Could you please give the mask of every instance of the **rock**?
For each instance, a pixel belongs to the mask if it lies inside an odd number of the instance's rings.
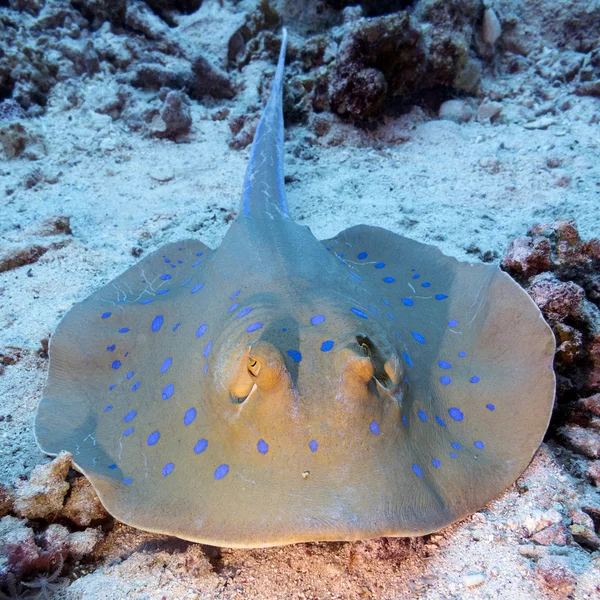
[[[72,231],[70,225],[70,217],[65,215],[50,216],[43,222],[38,234],[42,236],[65,235],[72,235]]]
[[[14,99],[10,98],[6,98],[0,102],[0,121],[12,121],[21,119],[26,118],[27,115],[25,111]]]
[[[14,512],[19,516],[31,519],[42,519],[51,520],[55,518],[61,513],[65,496],[71,485],[65,479],[71,465],[71,454],[62,451],[54,460],[45,465],[39,465],[34,468],[28,481],[18,482],[15,492]]]
[[[595,394],[587,398],[580,399],[579,403],[586,409],[594,415],[600,418],[600,394]]]
[[[4,485],[5,484],[0,483],[0,518],[4,517],[12,511],[13,504],[14,500],[14,494],[11,489]]]
[[[551,509],[545,512],[537,509],[533,511],[523,519],[521,524],[525,529],[528,536],[530,536],[543,529],[552,525],[560,523],[562,519],[562,515],[554,509]]]
[[[556,359],[563,365],[568,365],[572,364],[579,359],[583,357],[585,351],[582,333],[575,328],[558,322],[553,328],[557,344],[556,353]]]
[[[36,544],[34,531],[26,526],[25,521],[11,516],[5,516],[0,521],[0,587],[5,586],[10,574],[18,580],[28,573],[36,569],[41,557],[41,550]]]
[[[64,526],[59,524],[50,524],[44,532],[43,535],[43,539],[44,549],[49,553],[55,556],[57,555],[61,555],[63,559],[67,558],[68,552],[69,537],[70,533],[68,529]]]
[[[31,160],[37,160],[46,155],[46,149],[44,137],[28,125],[28,127],[18,122],[14,122],[0,127],[0,144],[6,159],[18,158],[22,157]]]
[[[61,515],[81,527],[87,527],[91,522],[106,519],[108,514],[101,503],[96,493],[88,480],[84,477],[78,477],[73,482],[71,488],[71,492],[66,502]]]
[[[583,83],[577,85],[574,91],[576,95],[583,96],[587,96],[600,97],[600,80],[596,80]]]
[[[498,102],[490,101],[486,99],[479,107],[477,111],[477,121],[481,123],[490,123],[491,121],[499,116],[502,110],[502,104]]]
[[[590,458],[596,459],[600,458],[600,433],[591,429],[587,429],[576,425],[566,425],[559,428],[558,432],[565,445],[575,451],[585,455]]]
[[[124,26],[127,4],[127,0],[71,0],[71,4],[77,8],[82,13],[84,17],[90,21],[93,29],[98,29],[103,23],[107,21],[117,26]]]
[[[600,487],[600,460],[593,461],[589,461],[586,466],[584,471],[585,475],[596,487]]]
[[[450,120],[459,123],[464,123],[470,121],[473,116],[473,111],[467,103],[461,100],[449,100],[441,104],[438,114],[441,119]]]
[[[99,526],[98,528],[87,528],[86,530],[79,532],[74,532],[69,535],[68,546],[69,555],[75,560],[79,560],[92,553],[98,544],[104,537],[102,530]]]
[[[569,511],[569,516],[573,519],[573,524],[568,527],[574,540],[580,545],[593,551],[600,549],[600,539],[595,532],[595,525],[591,516],[580,510],[573,509]]]
[[[495,12],[492,8],[488,7],[484,10],[482,26],[482,38],[484,42],[493,46],[500,37],[502,30],[500,22]]]
[[[36,245],[21,249],[15,249],[3,255],[0,255],[0,273],[18,268],[22,266],[35,263],[42,256],[48,251],[48,247]]]
[[[560,281],[550,273],[543,273],[534,277],[531,283],[529,290],[530,295],[542,312],[547,321],[552,325],[563,321],[569,317],[577,317],[581,312],[585,298],[585,291],[578,285],[571,281],[566,282]]]
[[[559,523],[544,528],[533,535],[530,539],[535,543],[544,546],[564,546],[568,544],[569,538],[567,530],[565,526]]]
[[[546,238],[538,237],[532,239],[528,237],[519,237],[510,242],[505,256],[501,263],[503,268],[512,274],[528,278],[541,273],[550,269],[551,265],[551,250],[550,243]]]
[[[126,6],[125,24],[134,31],[135,31],[143,34],[151,40],[160,40],[169,36],[169,28],[167,24],[153,12],[150,9],[147,4],[137,0],[130,0]]]
[[[575,591],[576,584],[576,580],[567,558],[560,556],[547,556],[542,558],[537,562],[536,569],[536,573],[538,577],[546,587],[553,591],[560,593],[562,597],[567,597]]]
[[[192,63],[193,80],[189,90],[190,96],[195,99],[200,99],[207,96],[218,98],[230,99],[234,97],[235,93],[232,82],[227,74],[212,64],[202,55],[197,55]]]
[[[186,95],[179,91],[169,91],[166,96],[163,104],[158,115],[153,120],[150,126],[152,134],[160,137],[173,139],[188,132],[192,122],[189,99]]]

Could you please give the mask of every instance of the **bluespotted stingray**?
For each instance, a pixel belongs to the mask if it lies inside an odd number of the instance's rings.
[[[150,255],[67,312],[51,340],[49,377],[35,422],[37,441],[46,454],[69,450],[77,467],[89,478],[108,511],[119,520],[138,528],[214,545],[234,547],[261,547],[306,541],[352,540],[385,536],[413,536],[433,532],[473,512],[504,491],[526,469],[546,430],[554,397],[554,337],[530,297],[497,266],[459,262],[435,248],[370,225],[351,227],[332,239],[320,241],[290,217],[284,194],[282,88],[286,38],[285,31],[271,94],[256,132],[243,188],[240,214],[216,251],[193,239],[169,244]]]

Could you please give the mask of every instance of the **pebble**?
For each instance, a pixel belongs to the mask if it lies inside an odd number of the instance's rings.
[[[473,116],[473,111],[467,103],[461,100],[454,99],[446,101],[441,105],[438,114],[441,119],[453,121],[457,123],[464,123],[470,121]]]
[[[497,102],[489,101],[485,100],[479,107],[477,111],[477,121],[481,123],[489,123],[495,118],[499,116],[501,112],[503,107],[501,103]]]
[[[553,125],[557,123],[556,119],[546,116],[524,124],[523,127],[528,130],[544,130]]]
[[[521,521],[529,536],[551,525],[561,522],[562,516],[556,509],[551,509],[543,513],[541,510],[534,510]]]
[[[465,587],[470,588],[476,587],[483,584],[485,581],[485,575],[482,573],[476,573],[474,574],[468,574],[463,576],[462,580]]]
[[[485,43],[493,46],[499,38],[502,32],[501,24],[495,12],[492,8],[489,7],[484,10],[482,26],[482,37]]]

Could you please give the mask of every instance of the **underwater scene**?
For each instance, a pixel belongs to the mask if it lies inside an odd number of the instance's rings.
[[[0,599],[188,600],[197,599],[598,599],[600,593],[600,1],[573,0],[0,0]]]

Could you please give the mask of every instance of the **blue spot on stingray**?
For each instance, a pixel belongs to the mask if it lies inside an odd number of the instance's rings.
[[[153,299],[145,299],[140,302],[140,305],[145,305],[153,302]]]
[[[213,345],[213,341],[211,339],[207,344],[203,353],[204,358],[207,358],[209,355],[211,351]]]
[[[460,444],[456,443],[457,442],[452,442],[451,445],[455,450],[461,450],[461,448]]]
[[[413,331],[411,333],[413,337],[415,340],[416,341],[421,344],[425,344],[426,341],[423,335],[417,332]]]
[[[428,422],[428,418],[425,412],[421,410],[418,410],[418,415],[420,419],[424,422]]]
[[[158,290],[156,293],[158,294],[156,295],[161,295],[165,294],[169,292],[169,288],[165,288],[165,289]]]
[[[154,332],[158,332],[161,328],[164,322],[164,318],[162,314],[157,314],[154,318],[151,324],[151,330]]]
[[[457,457],[457,456],[454,452],[450,452],[449,455],[451,458],[456,459]]]
[[[207,329],[207,324],[205,323],[198,327],[195,334],[196,338],[199,338],[203,336]]]
[[[451,363],[450,363],[446,361],[439,361],[438,364],[440,368],[445,369],[451,369]]]
[[[222,479],[228,474],[229,470],[229,465],[225,464],[221,464],[215,469],[214,474],[214,479],[216,480],[220,480]]]
[[[118,360],[114,360],[111,365],[111,367],[115,370],[119,369],[121,365],[121,362]]]
[[[391,307],[391,303],[385,299],[382,299],[382,302],[386,305]]]
[[[367,252],[363,252],[365,251],[361,252],[357,255],[357,258],[361,260],[367,258],[368,256]]]
[[[112,464],[107,467],[112,470],[113,470],[117,468],[117,465],[116,464]]]
[[[169,280],[173,277],[169,274],[164,274],[160,276],[160,279],[164,281]]]
[[[350,308],[350,309],[355,315],[360,317],[364,319],[367,319],[368,317],[364,312],[357,308],[353,307]]]
[[[110,312],[104,312],[101,316],[102,319],[105,319],[110,317],[112,313]]]
[[[124,484],[128,485],[132,484],[132,478],[126,478],[128,477],[122,479],[123,483],[126,483]]]
[[[116,387],[116,384],[112,383],[114,384],[112,384],[109,386],[109,390],[113,391],[112,390]]]
[[[458,321],[455,319],[453,319],[448,321],[448,327],[450,327],[452,328],[457,326],[458,325]]]
[[[208,442],[206,439],[202,438],[202,439],[198,440],[195,445],[193,450],[195,454],[200,454],[204,452],[207,448],[208,446]]]
[[[241,290],[238,290],[234,292],[230,297],[230,299],[234,299],[235,298],[240,294]]]
[[[411,358],[407,352],[402,352],[402,356],[407,364],[407,365],[411,367],[415,365],[414,364]]]
[[[234,303],[229,307],[228,312],[233,312],[239,305],[238,303]]]
[[[204,283],[199,283],[197,284],[191,288],[191,294],[194,294],[204,287]]]
[[[163,388],[161,396],[163,400],[168,400],[173,395],[174,391],[174,384],[170,383]]]
[[[131,388],[131,391],[134,392],[140,387],[141,383],[142,382],[138,381],[136,383],[135,382]]]
[[[460,351],[458,354],[458,356],[462,358],[463,357],[467,356],[467,352],[465,351]]]
[[[395,278],[393,277],[388,276],[383,278],[383,281],[387,283],[391,283],[395,282]]]
[[[417,477],[422,478],[423,474],[421,469],[418,464],[413,464],[412,467],[412,469],[417,476]]]
[[[171,262],[169,258],[165,257],[163,259],[165,263],[169,263]]]
[[[257,449],[259,453],[263,454],[263,455],[267,453],[269,448],[268,444],[262,439],[260,439],[257,444]]]
[[[183,421],[185,426],[189,426],[195,419],[197,415],[197,410],[193,407],[191,407],[185,412]]]
[[[119,333],[125,333],[129,331],[129,328],[124,327],[119,329]]]
[[[178,264],[183,264],[183,261],[180,259],[177,260]]]
[[[481,441],[475,441],[474,444],[475,447],[479,449],[484,449],[484,443]]]
[[[193,265],[190,266],[195,267],[201,264],[204,261],[201,259],[197,261],[191,264]]]
[[[385,267],[385,263],[381,262],[379,262],[374,265],[375,268],[380,269]]]
[[[414,301],[412,299],[408,298],[402,298],[402,301],[404,305],[408,306],[412,306],[414,305]]]
[[[253,332],[263,327],[263,323],[259,322],[255,322],[247,327],[246,331],[249,332]]]
[[[437,423],[441,426],[446,427],[446,424],[437,414],[435,418]]]
[[[113,344],[106,347],[106,349],[107,351],[112,352],[115,350],[116,346],[117,345]]]
[[[133,410],[128,413],[127,413],[123,419],[123,421],[127,423],[134,419],[137,413],[137,411],[135,410]]]
[[[318,444],[317,440],[311,440],[308,445],[310,450],[314,453],[315,452],[318,450]]]
[[[362,281],[362,277],[361,277],[356,273],[352,271],[349,273],[352,278],[358,281]]]
[[[302,355],[300,351],[291,349],[293,350],[288,350],[287,354],[297,363],[301,362],[302,358]]]
[[[177,323],[173,326],[172,331],[175,332],[181,324],[179,321],[178,323]]]
[[[135,428],[131,427],[127,429],[126,429],[123,434],[126,437],[130,436],[134,431],[134,429]]]
[[[412,275],[413,280],[414,279],[416,279],[420,278],[420,275],[419,274],[416,274]]]
[[[207,362],[204,367],[203,374],[204,372],[204,376],[206,376],[209,368],[209,364]]]
[[[442,300],[448,298],[448,296],[444,294],[436,294],[435,297],[436,300]]]
[[[390,312],[386,312],[387,315],[390,319],[395,320],[395,318]]]
[[[169,369],[173,362],[171,357],[167,357],[163,362],[160,368],[160,373],[163,374]]]
[[[371,306],[368,306],[368,308],[371,312],[377,316],[378,314],[376,310],[376,309]]]
[[[421,285],[422,287],[427,288],[431,286],[431,283],[429,282],[423,282]]]
[[[192,278],[190,277],[184,281],[181,285],[182,288],[184,286],[191,282]]]
[[[199,257],[203,255],[203,252],[201,251],[199,252],[197,252],[196,255],[197,256]]]
[[[469,379],[470,383],[474,384],[479,382],[480,380],[481,379],[477,376],[474,376]]]
[[[166,463],[162,470],[162,475],[166,477],[172,473],[174,469],[174,464],[175,463],[169,462],[167,463]]]
[[[446,376],[442,376],[441,378],[440,376],[440,383],[445,386],[451,384],[452,380],[450,377]]]
[[[147,444],[148,446],[152,446],[156,444],[159,441],[160,437],[160,432],[158,431],[154,431],[148,436],[147,440]]]
[[[439,469],[441,465],[441,461],[438,461],[440,460],[434,458],[432,461],[431,460],[433,466],[437,469]]]
[[[408,423],[407,418],[404,414],[402,417],[402,420],[405,427],[408,427]]]
[[[242,318],[251,312],[254,309],[251,307],[246,307],[239,312],[236,318],[238,319]]]
[[[340,258],[343,258],[344,254],[345,253],[338,253],[336,256]]]
[[[323,352],[327,352],[331,350],[334,346],[334,341],[332,340],[325,340],[321,345],[321,351]]]
[[[313,325],[317,325],[323,323],[325,320],[325,316],[321,314],[317,315],[315,315],[310,319],[310,323]]]
[[[465,418],[461,410],[455,407],[451,407],[448,411],[450,417],[456,421],[461,421]]]
[[[129,353],[128,351],[124,353],[124,357],[127,357]]]
[[[488,403],[487,405],[486,403],[486,408],[491,411],[494,411],[495,409],[495,405],[490,403]]]
[[[113,407],[112,405],[108,405],[104,408],[104,412],[109,412]]]
[[[380,434],[380,430],[378,422],[374,420],[374,421],[371,422],[370,426],[370,430],[373,434],[378,435]]]

